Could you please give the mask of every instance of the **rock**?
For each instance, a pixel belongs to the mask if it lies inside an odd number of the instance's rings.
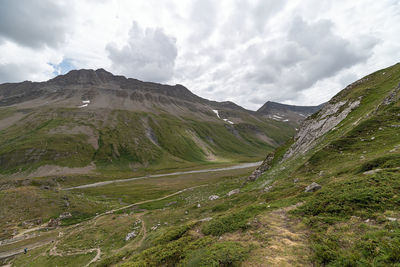
[[[261,164],[247,179],[247,181],[254,181],[258,179],[261,175],[271,167],[271,163],[274,158],[274,153],[269,153],[265,159]]]
[[[392,222],[397,221],[397,218],[390,217],[386,217],[386,219]]]
[[[398,95],[397,97],[399,90],[400,92],[400,82],[399,85],[385,98],[382,104],[385,105],[389,105],[394,102],[398,100]]]
[[[320,171],[319,174],[320,177],[324,176],[324,171]]]
[[[305,188],[305,192],[314,192],[320,189],[321,187],[322,186],[314,182],[313,183],[309,185]]]
[[[296,178],[293,180],[293,183],[297,183],[299,180],[300,179]]]
[[[362,173],[365,175],[374,174],[383,170],[379,168],[375,169],[368,171]]]
[[[274,188],[270,185],[271,186],[266,186],[263,190],[264,192],[268,192],[272,190],[270,189]]]
[[[166,206],[170,206],[178,203],[176,202],[178,201],[172,201],[174,202],[167,203]]]
[[[52,228],[55,227],[59,226],[60,222],[59,218],[55,219],[50,219],[47,225],[47,226]]]
[[[361,99],[358,99],[353,102],[338,101],[334,97],[329,103],[325,104],[323,108],[314,116],[310,117],[303,122],[301,127],[294,137],[295,143],[289,148],[283,157],[283,161],[295,155],[303,154],[311,149],[315,144],[318,139],[325,134],[335,127],[342,121],[344,120],[351,111],[359,106]],[[345,90],[352,87],[354,83],[348,86]]]
[[[375,138],[376,137],[371,137],[371,140],[374,140]]]
[[[233,189],[235,190],[231,190],[231,191],[227,193],[227,196],[229,196],[240,193],[240,189]]]
[[[217,195],[211,195],[210,197],[209,195],[209,200],[212,201],[217,199],[220,197]]]
[[[136,237],[137,235],[135,231],[128,233],[125,238],[125,241],[128,241]]]
[[[67,218],[71,218],[72,216],[70,212],[65,212],[59,216],[59,219],[62,220]]]
[[[213,220],[212,219],[212,217],[207,217],[199,220],[202,222],[205,222]]]

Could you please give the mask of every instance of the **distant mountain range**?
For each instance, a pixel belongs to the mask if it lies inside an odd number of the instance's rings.
[[[256,112],[245,109],[231,102],[219,102],[207,100],[194,94],[181,84],[173,86],[147,82],[115,75],[102,69],[94,70],[73,70],[45,82],[4,83],[0,85],[0,173],[31,173],[36,176],[99,171],[115,168],[119,170],[130,171],[145,168],[158,169],[189,166],[209,162],[254,161],[261,159],[266,151],[270,151],[293,136],[299,120],[312,111],[291,109],[287,111],[274,107],[271,114],[263,111],[270,110],[265,108]],[[290,124],[287,120],[294,120]]]
[[[264,105],[257,110],[257,113],[263,116],[279,121],[299,123],[312,114],[320,110],[324,105],[323,104],[316,106],[302,106],[288,105],[270,101],[267,101]]]

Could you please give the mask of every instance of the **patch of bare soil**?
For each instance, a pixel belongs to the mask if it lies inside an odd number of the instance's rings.
[[[243,265],[248,266],[312,266],[308,259],[308,255],[310,255],[306,227],[301,222],[290,217],[288,212],[302,204],[298,202],[298,204],[272,211],[272,212],[259,216],[260,223],[267,226],[265,235],[267,241],[265,246],[255,250],[251,258]]]
[[[242,263],[242,266],[312,266],[308,259],[310,254],[306,227],[301,222],[290,217],[288,211],[295,209],[301,203],[259,215],[250,222],[251,227],[248,231],[225,234],[220,239],[223,241],[236,241],[246,245],[255,245],[256,248],[252,250],[250,256],[246,261]]]
[[[6,129],[7,128],[11,126],[21,119],[25,116],[25,114],[18,112],[13,114],[12,115],[1,120],[0,121],[0,130]]]

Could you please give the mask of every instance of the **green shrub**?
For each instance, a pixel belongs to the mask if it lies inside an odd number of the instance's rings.
[[[240,211],[233,213],[228,214],[212,220],[204,224],[202,228],[202,232],[207,235],[219,236],[227,232],[234,232],[238,230],[244,230],[249,227],[248,223],[248,219],[253,217],[266,208],[263,207],[251,206]]]
[[[240,243],[236,242],[222,242],[220,243],[216,243],[209,247],[196,250],[189,254],[183,262],[182,266],[188,267],[207,266],[239,266],[241,262],[247,258],[250,251],[252,247],[243,247]]]

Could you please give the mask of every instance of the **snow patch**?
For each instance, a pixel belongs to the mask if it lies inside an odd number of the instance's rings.
[[[78,108],[82,108],[87,107],[90,102],[90,100],[82,100],[82,105],[78,106]]]
[[[217,110],[211,110],[218,116],[216,117],[220,118],[219,113],[219,111]]]
[[[231,124],[235,124],[233,122],[227,119],[223,119],[224,121],[230,123]]]

